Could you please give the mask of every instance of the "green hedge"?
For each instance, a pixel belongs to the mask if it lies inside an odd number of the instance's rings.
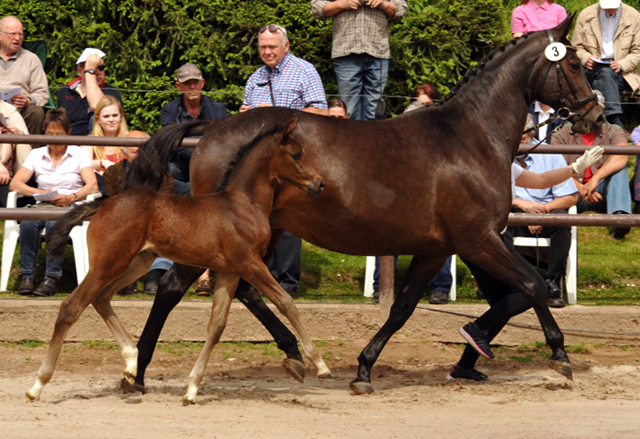
[[[86,46],[99,47],[107,53],[107,80],[119,88],[129,90],[123,93],[127,118],[131,127],[154,132],[159,126],[159,107],[176,96],[174,73],[186,61],[200,65],[206,80],[205,90],[213,97],[222,102],[233,112],[241,105],[245,80],[261,63],[257,51],[257,29],[260,24],[278,22],[288,29],[293,53],[313,63],[319,71],[328,94],[338,93],[331,59],[331,20],[316,20],[310,16],[310,0],[145,0],[49,0],[5,0],[0,6],[0,16],[17,15],[25,24],[26,39],[44,39],[48,46],[47,72],[54,96],[58,87],[75,78],[75,60]],[[520,2],[516,0],[409,0],[410,12],[404,20],[391,23],[392,60],[386,96],[408,96],[416,84],[433,81],[444,94],[487,52],[510,37],[509,22],[512,8]],[[401,112],[408,102],[406,98],[387,98],[389,109],[395,114]],[[584,0],[572,0],[571,5],[591,3]]]

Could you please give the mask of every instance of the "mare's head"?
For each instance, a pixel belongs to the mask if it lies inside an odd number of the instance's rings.
[[[576,14],[571,14],[562,23],[552,30],[539,32],[532,38],[539,38],[544,39],[545,50],[540,55],[532,70],[528,85],[528,92],[532,100],[537,100],[553,107],[561,117],[568,118],[573,125],[574,131],[583,133],[595,131],[605,119],[603,112],[588,82],[582,65],[574,47],[573,48],[567,38]]]
[[[275,179],[278,183],[285,181],[297,187],[307,191],[311,196],[315,196],[321,193],[324,188],[324,181],[318,174],[315,168],[310,164],[302,147],[291,135],[297,123],[297,117],[295,116],[284,128],[273,136],[273,140],[276,144],[271,160],[271,179]]]

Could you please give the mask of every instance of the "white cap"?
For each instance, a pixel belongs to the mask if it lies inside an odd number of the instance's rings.
[[[603,9],[616,9],[620,7],[621,1],[622,0],[599,0],[600,7]]]
[[[102,58],[106,57],[106,54],[102,51],[96,48],[86,48],[82,53],[78,59],[76,63],[77,64],[84,63],[90,55],[95,54],[97,54]]]

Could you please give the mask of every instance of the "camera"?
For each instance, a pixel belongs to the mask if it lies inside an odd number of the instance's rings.
[[[365,7],[370,7],[369,5],[369,1],[367,0],[363,0],[362,2],[362,6]]]

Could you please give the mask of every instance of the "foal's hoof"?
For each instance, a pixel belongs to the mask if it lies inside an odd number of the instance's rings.
[[[187,396],[185,395],[182,400],[182,402],[184,406],[194,405],[196,402],[195,400],[191,399]]]
[[[371,394],[374,392],[373,388],[369,382],[363,381],[352,381],[349,385],[352,395]]]
[[[39,397],[37,397],[31,394],[31,390],[28,390],[25,395],[28,403],[34,401],[39,400]]]
[[[136,384],[135,383],[135,375],[132,374],[126,371],[124,371],[124,379],[130,383],[132,385]]]
[[[300,383],[304,383],[305,373],[304,363],[294,359],[288,358],[283,361],[283,366],[289,375],[291,376]]]
[[[123,378],[120,384],[120,388],[124,394],[140,392],[140,393],[144,394],[146,393],[145,388],[145,387],[141,385],[134,382],[132,385],[127,378]]]
[[[549,366],[554,370],[569,379],[573,380],[572,372],[570,363],[549,359]]]

